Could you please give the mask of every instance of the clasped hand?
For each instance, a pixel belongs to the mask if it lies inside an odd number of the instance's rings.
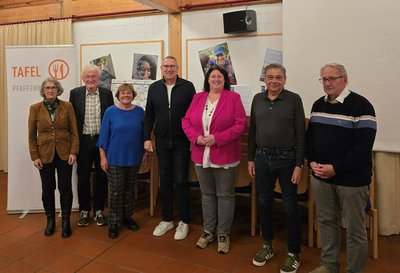
[[[209,146],[209,147],[215,144],[215,139],[213,135],[203,136],[201,135],[197,137],[197,144],[200,145],[205,146]]]
[[[315,176],[322,179],[328,179],[336,175],[335,171],[332,164],[320,164],[316,162],[312,162],[311,161],[310,166]]]

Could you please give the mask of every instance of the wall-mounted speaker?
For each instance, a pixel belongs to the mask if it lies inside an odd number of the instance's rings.
[[[257,30],[256,16],[256,12],[253,10],[241,10],[243,11],[238,11],[226,13],[223,14],[224,32],[225,33],[235,33],[252,32]]]

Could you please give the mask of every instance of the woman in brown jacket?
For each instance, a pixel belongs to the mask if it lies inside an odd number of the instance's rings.
[[[72,166],[76,161],[76,155],[79,149],[79,142],[77,124],[75,114],[71,103],[57,99],[64,92],[60,82],[52,78],[48,78],[43,81],[41,88],[40,93],[44,100],[35,104],[31,105],[30,109],[28,125],[29,137],[29,147],[31,158],[36,168],[39,169],[42,185],[42,200],[47,218],[47,225],[44,231],[45,236],[50,236],[54,234],[55,230],[55,198],[54,193],[56,186],[55,170],[57,170],[58,189],[60,193],[60,198],[62,218],[62,237],[66,238],[71,236],[70,216],[72,204],[72,185],[71,181],[72,173]]]

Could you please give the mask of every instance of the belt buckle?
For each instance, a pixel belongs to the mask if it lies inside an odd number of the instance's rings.
[[[95,135],[94,134],[90,134],[90,137],[92,140],[95,139]]]

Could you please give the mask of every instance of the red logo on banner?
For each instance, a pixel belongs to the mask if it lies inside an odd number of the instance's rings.
[[[48,68],[48,72],[50,76],[57,80],[61,80],[66,78],[68,75],[70,71],[70,69],[69,65],[65,60],[59,59],[55,59],[49,64]]]

